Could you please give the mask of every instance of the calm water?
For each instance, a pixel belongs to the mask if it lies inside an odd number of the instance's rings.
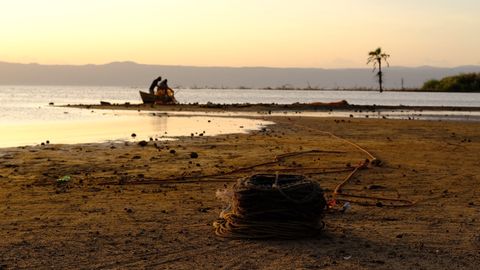
[[[350,104],[363,105],[407,105],[480,107],[480,93],[424,93],[402,92],[386,92],[382,93],[371,91],[326,91],[272,90],[198,89],[181,89],[176,91],[176,96],[180,103],[205,103],[209,102],[230,104],[235,103],[272,103],[287,104],[297,102],[326,102],[346,99]],[[53,119],[58,120],[69,120],[79,117],[83,119],[89,116],[84,113],[63,113],[66,109],[52,107],[47,105],[53,101],[55,105],[78,104],[98,104],[100,100],[115,103],[122,103],[126,102],[137,103],[141,102],[138,91],[143,89],[123,87],[93,87],[83,86],[79,87],[65,86],[0,86],[0,123],[6,121],[33,121]]]
[[[198,115],[171,115],[163,113],[154,113],[116,110],[93,110],[55,107],[48,104],[53,101],[55,105],[87,103],[97,103],[102,100],[118,103],[130,102],[139,103],[138,90],[129,88],[89,87],[44,87],[0,86],[0,147],[7,147],[39,144],[48,140],[51,143],[88,143],[114,141],[133,140],[131,134],[136,133],[136,140],[149,140],[150,138],[163,140],[178,136],[200,136],[209,136],[222,134],[243,133],[261,128],[272,123],[268,121],[255,120],[238,117],[234,118],[218,116]]]
[[[176,91],[176,98],[182,103],[205,103],[209,102],[218,103],[276,103],[285,104],[297,102],[333,101],[344,99],[352,104],[365,105],[375,104],[380,105],[419,105],[442,106],[480,106],[480,93],[462,93],[386,92],[380,93],[376,91],[328,91],[282,90],[232,89],[180,89]],[[0,99],[18,102],[36,102],[43,104],[50,101],[62,104],[85,103],[96,103],[100,100],[115,102],[141,102],[138,91],[146,89],[123,87],[55,86],[0,86]]]
[[[7,147],[38,144],[45,142],[65,144],[147,140],[151,139],[166,140],[179,136],[210,136],[222,134],[245,133],[251,130],[256,130],[273,123],[266,121],[247,119],[239,117],[190,116],[171,116],[164,114],[152,113],[122,112],[116,113],[110,112],[104,114],[66,121],[60,120],[53,121],[5,123],[1,124],[0,141],[0,147]],[[133,132],[136,136],[132,137]]]
[[[251,129],[256,129],[270,123],[254,120],[225,118],[225,117],[190,116],[174,114],[155,116],[139,112],[112,111],[60,108],[47,105],[52,101],[55,105],[78,104],[98,104],[101,100],[113,103],[141,103],[138,91],[143,89],[123,87],[53,86],[0,86],[0,135],[0,147],[39,143],[46,140],[60,143],[93,142],[123,139],[128,139],[132,132],[140,133],[139,138],[188,135],[205,130],[207,135],[241,132]],[[354,91],[311,91],[287,90],[192,89],[181,89],[176,91],[176,96],[180,103],[205,103],[209,102],[230,104],[235,103],[276,103],[280,104],[335,101],[345,99],[351,104],[364,105],[400,105],[445,106],[480,107],[480,93],[429,93]],[[457,114],[440,112],[423,113],[414,117],[421,119],[432,114],[434,119],[438,118],[454,120],[468,118],[479,119],[478,112]],[[385,112],[370,116],[374,117],[407,118],[412,114],[403,112]],[[349,116],[349,112],[319,113],[316,116]],[[362,117],[366,115],[354,115]]]

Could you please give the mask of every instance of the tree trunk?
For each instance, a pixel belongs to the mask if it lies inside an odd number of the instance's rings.
[[[383,85],[383,80],[382,76],[383,76],[382,70],[382,66],[381,59],[378,61],[379,65],[379,70],[378,74],[379,80],[379,89],[380,93],[383,92],[383,88],[382,83]]]

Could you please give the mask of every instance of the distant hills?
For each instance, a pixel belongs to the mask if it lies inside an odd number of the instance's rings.
[[[55,65],[23,64],[0,62],[0,85],[82,85],[138,87],[147,88],[152,80],[160,75],[169,80],[169,84],[174,87],[193,88],[211,87],[220,88],[246,88],[285,87],[304,88],[308,87],[328,89],[359,88],[377,88],[374,76],[370,68],[332,69],[310,68],[227,67],[203,67],[137,64],[133,62],[117,62],[101,65]],[[480,72],[480,66],[463,66],[452,68],[444,68],[424,66],[420,67],[391,67],[385,69],[385,89],[402,88],[402,77],[404,88],[420,88],[425,81],[461,73]]]

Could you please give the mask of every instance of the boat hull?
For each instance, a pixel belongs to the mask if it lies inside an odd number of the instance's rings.
[[[144,104],[176,104],[177,102],[175,98],[174,97],[166,96],[160,96],[156,95],[141,91],[139,91],[141,98]]]

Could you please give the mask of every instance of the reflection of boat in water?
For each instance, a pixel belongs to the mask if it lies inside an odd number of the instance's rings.
[[[174,93],[172,89],[168,89],[166,94],[162,95],[152,94],[146,92],[140,91],[139,92],[141,97],[144,104],[176,104],[179,102],[174,98]]]

